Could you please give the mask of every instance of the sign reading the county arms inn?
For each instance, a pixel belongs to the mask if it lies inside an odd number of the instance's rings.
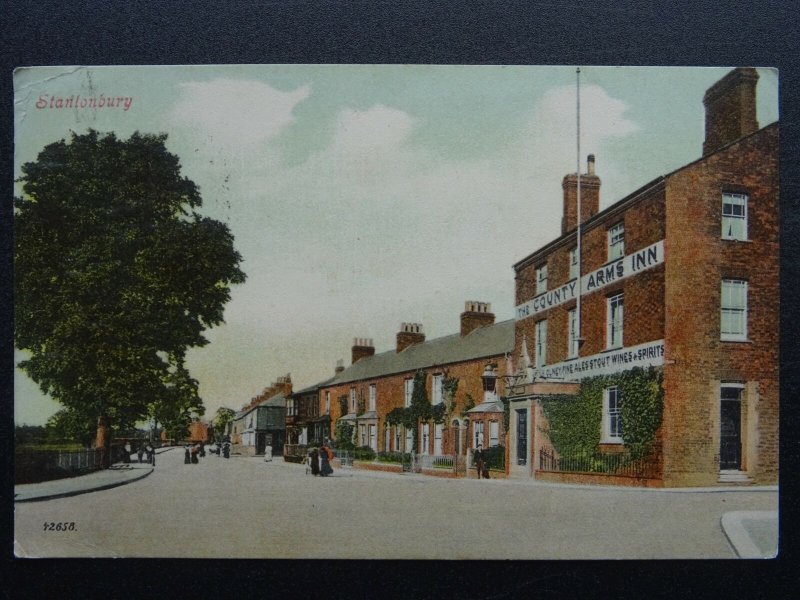
[[[601,353],[532,369],[534,378],[573,380],[579,380],[583,378],[601,375],[607,375],[623,371],[636,367],[660,366],[664,364],[664,339]]]
[[[581,277],[582,289],[582,295],[588,295],[611,284],[664,263],[664,244],[661,240],[641,250],[611,262]],[[576,298],[577,292],[577,279],[573,279],[565,284],[554,289],[543,293],[528,301],[516,307],[516,320],[521,320],[567,302]]]

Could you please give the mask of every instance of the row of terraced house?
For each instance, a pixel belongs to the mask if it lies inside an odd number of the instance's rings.
[[[496,323],[489,303],[468,301],[461,315],[458,333],[428,340],[419,323],[403,323],[396,335],[396,347],[377,353],[371,339],[355,338],[349,366],[339,365],[330,379],[286,395],[286,460],[299,460],[308,448],[328,440],[371,450],[377,455],[358,464],[376,467],[409,460],[423,469],[444,465],[443,474],[471,476],[470,459],[474,448],[497,449],[496,476],[663,487],[777,483],[778,471],[779,214],[778,123],[760,128],[756,120],[756,69],[738,67],[705,92],[705,139],[699,159],[653,181],[600,211],[600,180],[591,154],[584,172],[563,177],[563,223],[559,237],[513,265],[516,285],[515,319]],[[428,404],[415,406],[415,385]]]

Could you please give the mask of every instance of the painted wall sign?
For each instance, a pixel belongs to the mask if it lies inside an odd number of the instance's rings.
[[[578,381],[582,378],[617,373],[637,367],[660,366],[664,364],[664,339],[634,346],[622,348],[545,366],[541,368],[531,368],[532,373],[535,378],[552,379],[571,381]]]
[[[607,264],[581,277],[583,296],[593,293],[611,284],[664,263],[664,241],[660,240],[652,245]],[[516,320],[521,320],[577,298],[577,279],[573,279],[565,284],[542,294],[516,307]]]

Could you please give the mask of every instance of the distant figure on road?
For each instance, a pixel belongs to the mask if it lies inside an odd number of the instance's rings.
[[[149,464],[150,464],[155,467],[155,453],[154,449],[152,445],[148,443],[146,447],[147,459]]]
[[[230,444],[231,443],[227,442],[224,445],[223,450],[223,454],[224,458],[228,459],[230,456]]]
[[[187,444],[185,448],[184,464],[190,464],[191,462],[190,450],[190,446]]]
[[[327,446],[323,444],[320,449],[319,455],[320,459],[320,475],[324,477],[329,475],[333,473],[332,467],[330,466],[330,462],[333,458],[333,453]]]
[[[144,453],[144,448],[141,442],[138,446],[137,453],[138,459],[138,463],[142,464],[142,461]]]
[[[198,456],[199,452],[199,446],[195,445],[191,447],[191,463],[194,464],[198,464],[199,462]]]
[[[476,449],[474,453],[474,458],[478,475],[478,479],[484,478],[488,480],[488,470],[485,465],[485,460],[482,448],[482,445],[479,444]]]
[[[131,461],[132,448],[131,447],[130,442],[126,441],[124,447],[125,451],[124,462],[126,463],[130,463]]]
[[[204,457],[206,456],[205,447],[204,443],[202,442],[200,442],[199,447],[199,455],[200,457]]]
[[[319,452],[316,448],[312,448],[309,453],[308,457],[309,465],[311,469],[312,475],[318,476],[320,472],[320,456]]]

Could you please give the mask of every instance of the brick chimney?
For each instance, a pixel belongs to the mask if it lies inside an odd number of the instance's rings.
[[[494,324],[495,316],[491,311],[491,304],[482,302],[470,301],[465,301],[465,310],[460,314],[461,332],[461,337],[465,336],[480,327],[488,326]]]
[[[288,395],[292,393],[292,383],[290,373],[288,373],[284,376],[279,376],[276,382],[272,384],[273,395],[279,393],[283,393],[284,395]]]
[[[352,349],[352,360],[351,364],[354,364],[361,359],[375,354],[375,350],[372,338],[354,338]]]
[[[425,335],[422,330],[422,325],[418,323],[402,323],[400,330],[396,336],[396,350],[398,353],[410,346],[424,342],[425,338]]]
[[[756,85],[759,77],[755,68],[735,68],[706,91],[703,100],[705,111],[705,140],[703,146],[703,157],[740,138],[754,132],[758,129],[756,114]]]
[[[341,373],[345,368],[343,365],[343,359],[338,359],[336,365],[335,370],[335,374]]]
[[[587,160],[587,173],[581,175],[581,224],[599,211],[599,196],[601,180],[595,173],[595,155],[589,154]],[[576,228],[577,224],[577,173],[565,175],[562,182],[564,208],[562,222],[562,235]]]

